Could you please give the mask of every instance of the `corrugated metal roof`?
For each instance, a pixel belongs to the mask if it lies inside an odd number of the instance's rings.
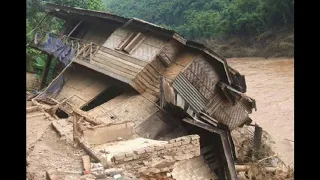
[[[182,74],[179,74],[175,80],[174,80],[172,85],[175,90],[184,98],[197,113],[201,112],[204,108],[207,103],[207,101],[205,98]]]

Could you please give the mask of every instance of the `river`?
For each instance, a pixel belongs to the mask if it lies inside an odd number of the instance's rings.
[[[228,64],[237,70],[242,74],[245,75],[247,86],[247,95],[255,99],[257,104],[257,111],[252,113],[250,116],[252,120],[261,126],[265,131],[269,133],[275,142],[274,151],[279,154],[282,160],[291,167],[294,167],[294,60],[285,58],[263,59],[265,58],[232,58],[227,60]]]

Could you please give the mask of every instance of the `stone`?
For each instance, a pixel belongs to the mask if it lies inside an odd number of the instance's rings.
[[[121,178],[121,174],[117,174],[113,176],[114,179],[118,179]]]
[[[182,144],[182,142],[177,142],[173,144],[174,146],[175,147],[183,145]]]
[[[52,168],[46,171],[46,179],[49,180],[62,180],[57,169],[53,168]]]
[[[134,150],[134,154],[135,153],[138,155],[145,153],[147,151],[144,149],[140,149],[138,150]]]
[[[133,160],[133,157],[128,157],[123,159],[125,162]]]
[[[135,154],[133,153],[127,153],[126,152],[125,157],[131,157]]]
[[[154,151],[154,148],[149,147],[149,148],[144,149],[146,150],[146,152],[150,152]]]
[[[160,169],[152,167],[152,169],[151,167],[148,171],[155,174],[160,172]]]
[[[191,140],[196,140],[200,139],[200,136],[198,135],[191,135]]]
[[[116,154],[114,157],[116,161],[123,160],[125,158],[125,154],[121,153],[122,154]]]

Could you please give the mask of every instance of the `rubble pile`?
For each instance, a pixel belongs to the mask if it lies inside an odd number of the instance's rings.
[[[74,146],[76,142],[90,155],[82,155],[82,162],[83,172],[78,172],[80,180],[105,179],[159,179],[168,180],[175,179],[174,176],[178,177],[180,175],[175,175],[174,167],[177,166],[177,162],[181,162],[180,166],[188,164],[185,160],[200,158],[200,135],[190,135],[177,138],[166,141],[162,141],[142,138],[141,137],[125,138],[119,137],[106,143],[98,144],[91,144],[74,134],[73,116],[63,119],[51,117],[50,119],[52,127],[64,142]],[[239,179],[244,180],[254,179],[259,180],[289,180],[293,179],[293,170],[285,166],[275,152],[273,152],[271,146],[273,142],[270,136],[264,131],[262,132],[261,147],[257,153],[254,149],[254,127],[250,126],[243,126],[245,127],[235,129],[231,134],[234,143],[236,156],[235,166]],[[56,108],[48,108],[48,105],[37,102],[28,102],[31,107],[27,108],[27,113],[52,111]],[[46,170],[46,178],[51,180],[56,179],[63,179],[63,173],[54,168]],[[78,122],[82,130],[86,128],[93,129],[94,126],[81,118]],[[27,167],[29,164],[29,157],[27,157],[28,162]],[[195,168],[197,163],[194,163]]]
[[[254,126],[244,126],[246,127],[238,128],[231,132],[235,147],[237,156],[236,164],[236,168],[238,175],[241,180],[257,179],[266,180],[294,180],[294,172],[291,168],[286,166],[280,158],[272,149],[273,142],[271,136],[265,131],[262,132],[261,147],[258,151],[254,151],[254,141],[253,143],[254,135]]]

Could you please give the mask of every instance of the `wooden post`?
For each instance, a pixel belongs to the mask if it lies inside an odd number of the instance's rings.
[[[48,55],[47,57],[47,61],[46,61],[42,76],[41,82],[40,89],[43,89],[45,86],[46,81],[47,77],[50,67],[53,56],[54,55]]]
[[[261,145],[262,132],[262,128],[256,124],[255,124],[254,139],[254,149],[257,153],[260,149]]]

